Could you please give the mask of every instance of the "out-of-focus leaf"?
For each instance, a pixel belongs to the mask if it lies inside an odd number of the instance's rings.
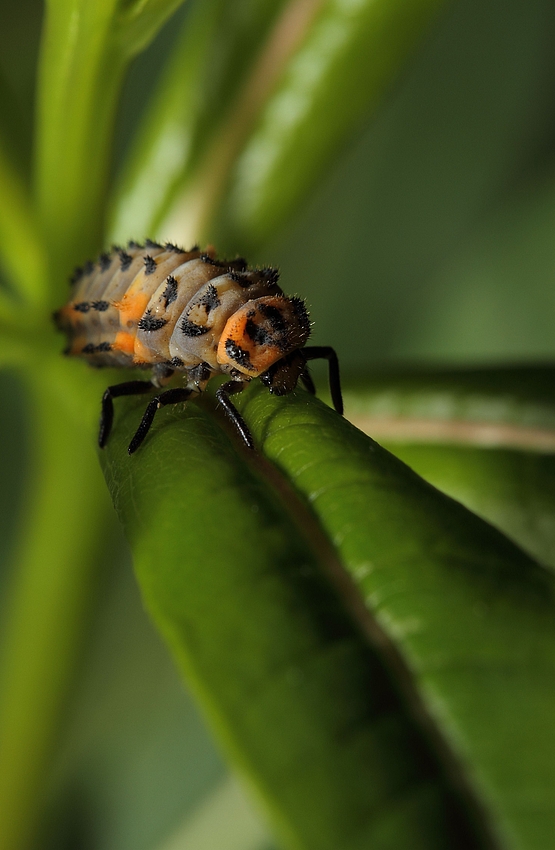
[[[287,484],[255,454],[235,453],[223,435],[193,405],[188,413],[164,412],[139,453],[129,459],[124,451],[143,404],[128,402],[104,461],[108,483],[132,544],[145,601],[187,673],[221,738],[267,799],[291,846],[361,848],[383,835],[383,846],[451,846],[455,839],[437,819],[446,802],[437,799],[440,778],[458,789],[490,846],[542,848],[555,827],[551,802],[555,787],[554,689],[550,686],[555,662],[555,579],[490,526],[425,483],[409,469],[331,411],[300,392],[279,400],[254,385],[236,401],[254,432],[257,443],[291,483]],[[406,737],[415,715],[425,731],[425,738]],[[402,804],[397,798],[401,764],[406,792]],[[433,806],[420,783],[435,786]],[[329,543],[314,524],[314,513]],[[474,843],[468,834],[462,846]]]
[[[276,88],[262,110],[257,125],[233,168],[231,185],[215,232],[225,245],[257,246],[290,216],[342,143],[349,139],[363,116],[374,110],[441,5],[438,0],[327,0],[301,45],[285,68]]]
[[[170,205],[213,139],[219,137],[222,127],[236,109],[237,92],[245,80],[268,35],[270,28],[287,0],[236,0],[232,5],[223,0],[206,0],[193,4],[151,104],[143,119],[112,202],[109,229],[112,239],[123,242],[133,235],[139,238],[154,234],[167,214]],[[177,233],[179,243],[189,234]]]
[[[337,0],[297,0],[250,3],[229,5],[218,0],[198,7],[193,21],[187,21],[185,32],[144,123],[143,130],[116,198],[111,230],[116,238],[154,229],[161,237],[192,241],[215,233],[210,223],[218,209],[232,173],[236,176],[233,190],[217,233],[219,245],[230,251],[257,242],[288,215],[329,160],[331,154],[351,134],[362,114],[375,105],[439,6],[441,0],[413,0],[408,4],[393,0],[345,2]],[[156,190],[147,201],[145,187],[154,181]]]
[[[129,459],[125,448],[145,402],[123,401],[113,437],[102,457],[107,480],[133,549],[139,581],[148,608],[168,641],[223,744],[264,800],[286,847],[360,850],[374,844],[384,848],[477,848],[477,840],[434,754],[429,752],[379,653],[368,646],[348,614],[349,600],[332,589],[327,569],[342,583],[345,575],[317,529],[292,492],[278,497],[267,477],[272,471],[255,455],[244,456],[199,407],[191,405],[187,413],[164,410],[139,452]],[[303,398],[296,400],[297,413],[305,411]],[[315,406],[316,416],[327,415],[323,407]]]
[[[427,480],[494,524],[536,557],[546,563],[555,565],[555,367],[546,365],[463,370],[415,369],[409,371],[389,369],[346,382],[345,400],[348,418],[406,462]]]

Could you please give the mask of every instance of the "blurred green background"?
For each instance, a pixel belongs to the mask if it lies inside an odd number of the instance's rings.
[[[551,0],[453,0],[435,23],[374,117],[364,123],[302,209],[252,260],[280,266],[285,290],[305,295],[312,310],[315,344],[334,344],[346,370],[396,362],[493,363],[552,360],[555,354],[555,110],[555,11]],[[52,847],[104,850],[209,850],[269,850],[274,846],[266,828],[217,754],[160,641],[142,611],[124,541],[115,524],[107,533],[105,570],[91,617],[92,638],[83,656],[51,780],[49,825]],[[0,5],[0,65],[8,87],[0,96],[13,100],[12,143],[23,164],[31,155],[25,144],[33,113],[33,91],[42,9],[36,0],[4,0]],[[2,373],[0,420],[0,558],[7,563],[26,471],[23,395],[14,376]],[[125,83],[118,121],[115,175],[178,27],[171,21],[133,66]]]

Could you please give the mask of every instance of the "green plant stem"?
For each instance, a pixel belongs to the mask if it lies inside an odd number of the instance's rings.
[[[11,162],[6,152],[0,143],[0,261],[14,288],[23,298],[36,305],[43,304],[45,299],[47,260],[42,241],[27,192],[19,175]],[[8,303],[7,297],[2,293],[0,297],[0,317],[5,314]]]
[[[28,483],[27,510],[19,531],[19,542],[13,567],[13,582],[5,616],[0,712],[0,850],[24,850],[30,845],[37,820],[40,815],[49,755],[57,733],[59,717],[79,646],[90,596],[91,573],[95,563],[95,552],[108,505],[96,458],[91,448],[90,431],[76,413],[79,407],[88,411],[79,394],[72,367],[61,359],[59,364],[53,361],[41,376],[30,370],[24,374],[32,420],[31,472]],[[63,393],[71,397],[68,405]]]

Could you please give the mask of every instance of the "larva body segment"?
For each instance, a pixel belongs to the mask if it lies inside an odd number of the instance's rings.
[[[251,269],[243,259],[219,260],[211,248],[202,253],[197,247],[187,251],[169,243],[162,245],[147,240],[144,246],[131,241],[124,249],[118,248],[77,270],[72,279],[73,288],[69,302],[54,315],[57,326],[68,335],[68,354],[84,358],[92,366],[152,369],[152,382],[132,381],[107,389],[103,402],[100,443],[105,445],[113,418],[112,399],[118,395],[140,393],[167,383],[174,375],[183,375],[182,387],[168,390],[151,401],[129,451],[134,451],[143,440],[159,406],[184,400],[202,391],[212,376],[225,373],[232,379],[218,390],[217,396],[249,447],[253,447],[250,433],[228,396],[241,391],[251,379],[259,376],[272,392],[279,395],[292,391],[300,378],[310,391],[314,390],[305,363],[315,357],[326,357],[336,378],[335,405],[342,412],[337,359],[332,349],[304,349],[310,334],[310,322],[303,300],[285,296],[279,286],[277,269]]]

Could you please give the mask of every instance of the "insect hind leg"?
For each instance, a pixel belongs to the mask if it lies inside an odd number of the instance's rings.
[[[141,381],[135,380],[108,387],[104,393],[102,400],[100,423],[99,429],[98,442],[100,448],[104,448],[107,442],[112,428],[114,415],[113,399],[122,396],[143,394],[153,390],[155,386],[149,381]]]

